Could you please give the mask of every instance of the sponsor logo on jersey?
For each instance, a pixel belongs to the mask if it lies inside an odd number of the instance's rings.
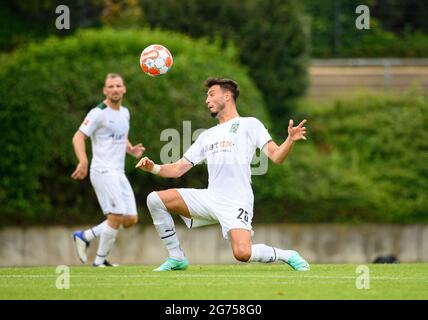
[[[222,140],[217,142],[205,145],[204,150],[204,152],[215,151],[231,151],[234,145],[233,141],[229,140]]]
[[[127,135],[125,134],[118,134],[112,133],[108,136],[111,138],[115,141],[118,141],[125,140],[125,139]]]

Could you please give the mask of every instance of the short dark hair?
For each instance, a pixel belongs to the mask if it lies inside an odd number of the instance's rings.
[[[105,79],[105,84],[107,80],[110,79],[118,78],[122,79],[123,84],[125,85],[124,79],[123,78],[120,74],[114,73],[108,73]]]
[[[205,81],[205,85],[208,89],[215,85],[219,85],[221,89],[225,90],[229,90],[231,92],[234,99],[236,101],[239,96],[240,92],[240,89],[238,84],[235,80],[220,78],[210,77]]]

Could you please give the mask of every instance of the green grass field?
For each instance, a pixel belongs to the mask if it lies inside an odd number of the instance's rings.
[[[150,271],[156,266],[124,266],[113,268],[70,267],[69,289],[57,289],[56,283],[66,284],[57,272],[55,267],[8,268],[0,268],[0,299],[116,299],[185,300],[189,299],[206,300],[220,300],[249,299],[253,300],[302,299],[428,299],[428,264],[391,264],[387,265],[369,264],[369,289],[357,289],[356,280],[360,273],[356,273],[357,265],[347,264],[324,264],[312,265],[310,272],[297,272],[282,264],[239,264],[235,265],[191,265],[187,271],[164,272],[160,273]]]

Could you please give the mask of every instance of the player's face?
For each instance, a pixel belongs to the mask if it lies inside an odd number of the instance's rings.
[[[123,81],[120,77],[116,77],[114,78],[110,78],[106,80],[105,85],[103,89],[103,92],[107,99],[113,102],[114,103],[119,103],[123,97],[126,92],[126,88],[123,83]]]
[[[221,112],[224,109],[226,104],[225,93],[220,87],[219,85],[214,85],[208,89],[206,102],[209,109],[212,117],[216,117],[220,111]]]

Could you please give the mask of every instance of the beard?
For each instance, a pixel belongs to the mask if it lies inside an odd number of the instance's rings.
[[[220,112],[221,112],[225,109],[226,105],[224,101],[218,101],[215,103],[213,103],[211,108],[210,109],[210,113],[212,118],[216,118]]]
[[[119,103],[121,101],[121,97],[117,98],[115,98],[111,97],[110,100],[114,103]]]

